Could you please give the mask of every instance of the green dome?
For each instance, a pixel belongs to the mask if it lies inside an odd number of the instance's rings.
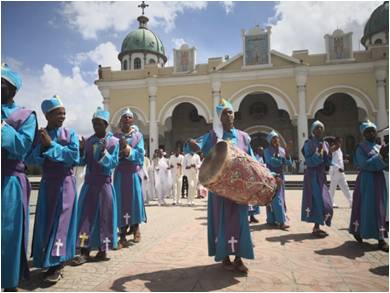
[[[123,41],[120,54],[119,54],[118,58],[121,59],[123,55],[127,53],[140,52],[147,52],[156,54],[163,58],[166,63],[167,58],[165,55],[165,50],[163,45],[160,39],[151,31],[145,26],[148,20],[145,16],[141,16],[137,19],[140,21],[140,27],[134,31],[130,32]]]
[[[364,30],[364,34],[360,42],[364,45],[366,45],[366,41],[372,36],[377,33],[382,32],[388,32],[389,28],[389,3],[390,2],[386,1],[385,2],[374,10],[366,24]]]

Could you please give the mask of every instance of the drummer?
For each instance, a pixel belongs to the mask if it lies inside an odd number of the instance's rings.
[[[254,255],[248,220],[248,205],[240,205],[230,200],[209,192],[208,201],[208,250],[209,256],[214,256],[216,261],[222,261],[223,268],[230,271],[236,271],[247,274],[248,270],[247,266],[243,263],[242,258],[250,259],[254,259]],[[218,140],[222,139],[235,145],[242,150],[253,156],[253,152],[250,145],[250,138],[248,134],[235,128],[234,127],[234,113],[232,104],[222,98],[216,109],[219,118],[213,129],[208,133],[195,140],[190,139],[185,147],[185,152],[190,152],[189,146],[194,152],[202,151],[206,156]],[[230,259],[230,254],[235,256],[233,263]]]

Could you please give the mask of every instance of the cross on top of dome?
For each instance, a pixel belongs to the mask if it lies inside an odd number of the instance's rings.
[[[143,2],[139,5],[137,6],[140,7],[142,10],[142,15],[144,15],[144,9],[150,5],[146,4],[145,5],[145,1],[141,1]]]

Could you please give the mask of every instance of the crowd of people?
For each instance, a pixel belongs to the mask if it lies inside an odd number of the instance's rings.
[[[259,147],[253,152],[248,134],[234,127],[234,111],[231,103],[222,98],[216,109],[219,118],[212,130],[196,139],[189,138],[183,149],[183,154],[179,148],[167,158],[163,149],[157,149],[150,161],[145,155],[143,135],[134,122],[134,116],[129,108],[122,111],[118,129],[113,133],[109,130],[110,114],[99,107],[91,118],[94,133],[87,138],[79,137],[74,130],[63,126],[66,115],[65,106],[57,95],[42,101],[41,108],[47,120],[47,126],[39,128],[35,112],[16,105],[14,98],[22,84],[20,76],[6,65],[2,65],[1,81],[2,85],[2,206],[1,221],[2,257],[1,270],[2,287],[7,291],[15,291],[21,277],[28,277],[27,246],[28,239],[30,186],[25,171],[28,164],[40,164],[43,172],[39,190],[34,224],[32,250],[33,266],[45,270],[44,281],[56,284],[63,276],[63,268],[66,262],[77,267],[90,260],[101,261],[108,259],[107,253],[111,249],[120,249],[128,245],[127,235],[133,235],[133,242],[141,242],[140,224],[147,222],[145,205],[155,199],[159,205],[167,205],[166,198],[172,198],[172,205],[181,205],[184,197],[187,205],[193,206],[195,197],[208,197],[207,215],[208,254],[221,262],[224,269],[246,274],[249,270],[241,258],[254,259],[254,253],[249,224],[259,221],[255,216],[260,213],[260,206],[239,204],[204,188],[198,181],[198,175],[202,160],[198,153],[207,156],[219,140],[224,140],[239,148],[272,172],[278,184],[275,196],[266,208],[266,223],[276,228],[286,230],[290,228],[285,197],[284,169],[293,163],[288,148],[282,147],[278,133],[273,130],[267,136],[268,148]],[[311,124],[310,135],[302,150],[305,160],[304,185],[302,199],[301,220],[314,224],[312,232],[315,237],[323,238],[329,235],[320,226],[330,226],[336,204],[334,200],[334,190],[338,184],[351,205],[349,231],[358,242],[371,238],[378,239],[378,248],[388,252],[388,245],[385,241],[388,230],[388,184],[384,172],[388,167],[388,146],[376,144],[376,125],[368,121],[361,124],[360,129],[363,139],[356,149],[355,162],[360,169],[352,196],[345,179],[342,153],[340,149],[342,141],[339,137],[331,146],[323,138],[325,127],[319,120]],[[74,171],[75,166],[85,166],[85,173],[80,182],[76,182]],[[331,180],[330,192],[326,184],[326,172],[329,165]],[[91,258],[90,250],[97,250],[97,254]]]

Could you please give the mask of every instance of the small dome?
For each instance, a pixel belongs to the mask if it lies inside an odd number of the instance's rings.
[[[140,23],[140,27],[134,31],[131,32],[127,35],[122,44],[121,51],[118,57],[121,61],[123,55],[130,53],[137,52],[147,52],[156,54],[163,58],[164,62],[166,62],[167,58],[165,55],[165,49],[160,39],[150,30],[146,26],[148,19],[146,16],[141,16],[137,18]]]
[[[364,34],[361,40],[361,42],[364,46],[366,45],[366,41],[375,34],[381,32],[388,32],[389,28],[389,3],[390,2],[386,1],[385,2],[374,10],[366,24],[364,30]]]

